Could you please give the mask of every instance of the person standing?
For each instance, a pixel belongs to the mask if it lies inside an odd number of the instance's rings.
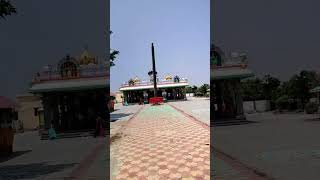
[[[56,133],[54,127],[54,123],[55,122],[51,121],[51,126],[48,132],[49,136],[49,139],[52,140],[57,138]]]

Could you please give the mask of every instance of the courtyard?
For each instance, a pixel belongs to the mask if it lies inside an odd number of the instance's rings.
[[[303,179],[314,180],[318,179],[320,174],[318,170],[320,166],[319,156],[320,158],[319,128],[320,126],[319,115],[315,114],[293,113],[275,114],[272,112],[264,112],[266,113],[247,114],[247,119],[256,122],[243,125],[229,126],[214,127],[212,137],[214,137],[213,146],[219,152],[225,153],[233,159],[230,163],[225,164],[224,162],[216,161],[215,163],[217,168],[215,171],[216,175],[222,179],[233,179],[230,177],[243,177],[255,174],[262,179],[297,180]],[[237,167],[237,163],[247,167],[245,170],[241,169],[229,172],[231,167]],[[225,156],[220,153],[220,157]]]
[[[111,159],[111,174],[113,179],[126,179],[130,178],[147,179],[210,179],[210,135],[208,123],[209,123],[209,100],[204,98],[191,98],[191,100],[165,103],[159,106],[141,105],[124,106],[120,105],[116,106],[116,111],[111,113],[111,131],[118,128],[118,130],[110,135],[115,137],[111,143],[110,155]],[[183,113],[188,113],[193,117],[201,119],[199,123]],[[194,111],[190,110],[192,106],[196,107]],[[205,127],[203,122],[206,122]]]
[[[4,179],[8,180],[13,179],[28,179],[32,180],[43,179],[53,180],[64,179],[105,179],[108,175],[108,160],[107,151],[105,151],[108,147],[106,138],[81,137],[77,138],[71,138],[57,139],[52,141],[48,140],[40,140],[38,132],[35,131],[31,132],[26,132],[15,135],[14,145],[14,153],[9,157],[1,157],[0,174],[0,179]]]

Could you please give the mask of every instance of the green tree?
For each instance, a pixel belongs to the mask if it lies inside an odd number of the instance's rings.
[[[281,84],[281,82],[280,80],[268,74],[264,76],[262,80],[263,92],[263,94],[266,100],[270,100],[271,109],[274,109],[276,106],[276,99],[280,97],[279,92],[279,88]]]
[[[11,3],[9,0],[0,0],[0,18],[4,18],[3,19],[7,16],[9,16],[13,14],[16,14],[17,13],[16,9]]]
[[[260,100],[265,98],[263,90],[263,84],[261,79],[257,78],[253,79],[249,79],[241,83],[241,87],[243,98],[246,101],[251,101]]]
[[[305,106],[305,105],[309,99],[312,95],[310,92],[311,89],[318,85],[319,81],[317,73],[313,71],[307,71],[303,70],[298,74],[294,75],[289,81],[287,87],[288,89],[286,90],[290,98],[294,98],[299,100],[300,106],[303,110]]]
[[[116,50],[110,49],[110,67],[114,66],[116,64],[114,62],[117,56],[117,54],[118,56],[120,52]],[[110,31],[110,35],[114,32]]]
[[[187,86],[185,89],[186,93],[193,93],[193,90],[191,86]]]
[[[205,96],[207,94],[208,90],[210,87],[208,84],[203,84],[203,85],[199,87],[198,92],[200,94],[203,96]]]
[[[279,79],[276,78],[271,76],[271,75],[268,74],[264,76],[262,80],[263,86],[262,84],[263,88],[263,93],[265,97],[267,100],[271,100],[273,95],[274,95],[275,91],[276,90],[277,90],[281,83]]]
[[[196,93],[198,89],[198,87],[194,85],[192,88],[192,93]]]

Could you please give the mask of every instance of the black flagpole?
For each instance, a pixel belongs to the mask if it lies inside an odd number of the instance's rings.
[[[154,97],[157,97],[157,88],[156,73],[155,59],[154,52],[154,47],[152,42],[152,57],[153,71],[153,75],[154,89]]]

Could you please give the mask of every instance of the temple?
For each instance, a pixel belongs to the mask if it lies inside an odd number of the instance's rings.
[[[86,48],[78,58],[67,55],[60,60],[56,65],[50,65],[43,67],[42,71],[36,74],[31,84],[30,91],[32,93],[40,96],[43,109],[43,117],[44,118],[39,120],[41,132],[46,133],[49,128],[53,124],[57,132],[81,131],[90,130],[95,128],[95,121],[97,114],[107,120],[108,116],[108,107],[107,100],[109,97],[107,90],[109,82],[109,64],[104,60],[99,62],[98,58],[91,55]]]
[[[141,80],[137,77],[131,79],[127,82],[123,83],[120,88],[119,91],[123,93],[123,102],[128,104],[133,103],[139,103],[142,98],[144,103],[148,103],[149,99],[154,96],[153,75],[149,72],[150,79],[145,80]],[[162,97],[166,100],[182,100],[186,99],[185,87],[189,85],[187,78],[181,78],[177,76],[173,77],[169,75],[167,75],[162,79],[157,78],[157,96]]]
[[[254,74],[248,69],[248,65],[247,56],[245,53],[232,53],[229,57],[218,47],[212,45],[210,53],[211,61],[211,87],[213,90],[214,94],[211,102],[211,106],[213,109],[212,117],[213,123],[221,121],[232,120],[244,120],[245,118],[243,107],[243,102],[241,94],[241,80],[245,78],[252,77]]]

